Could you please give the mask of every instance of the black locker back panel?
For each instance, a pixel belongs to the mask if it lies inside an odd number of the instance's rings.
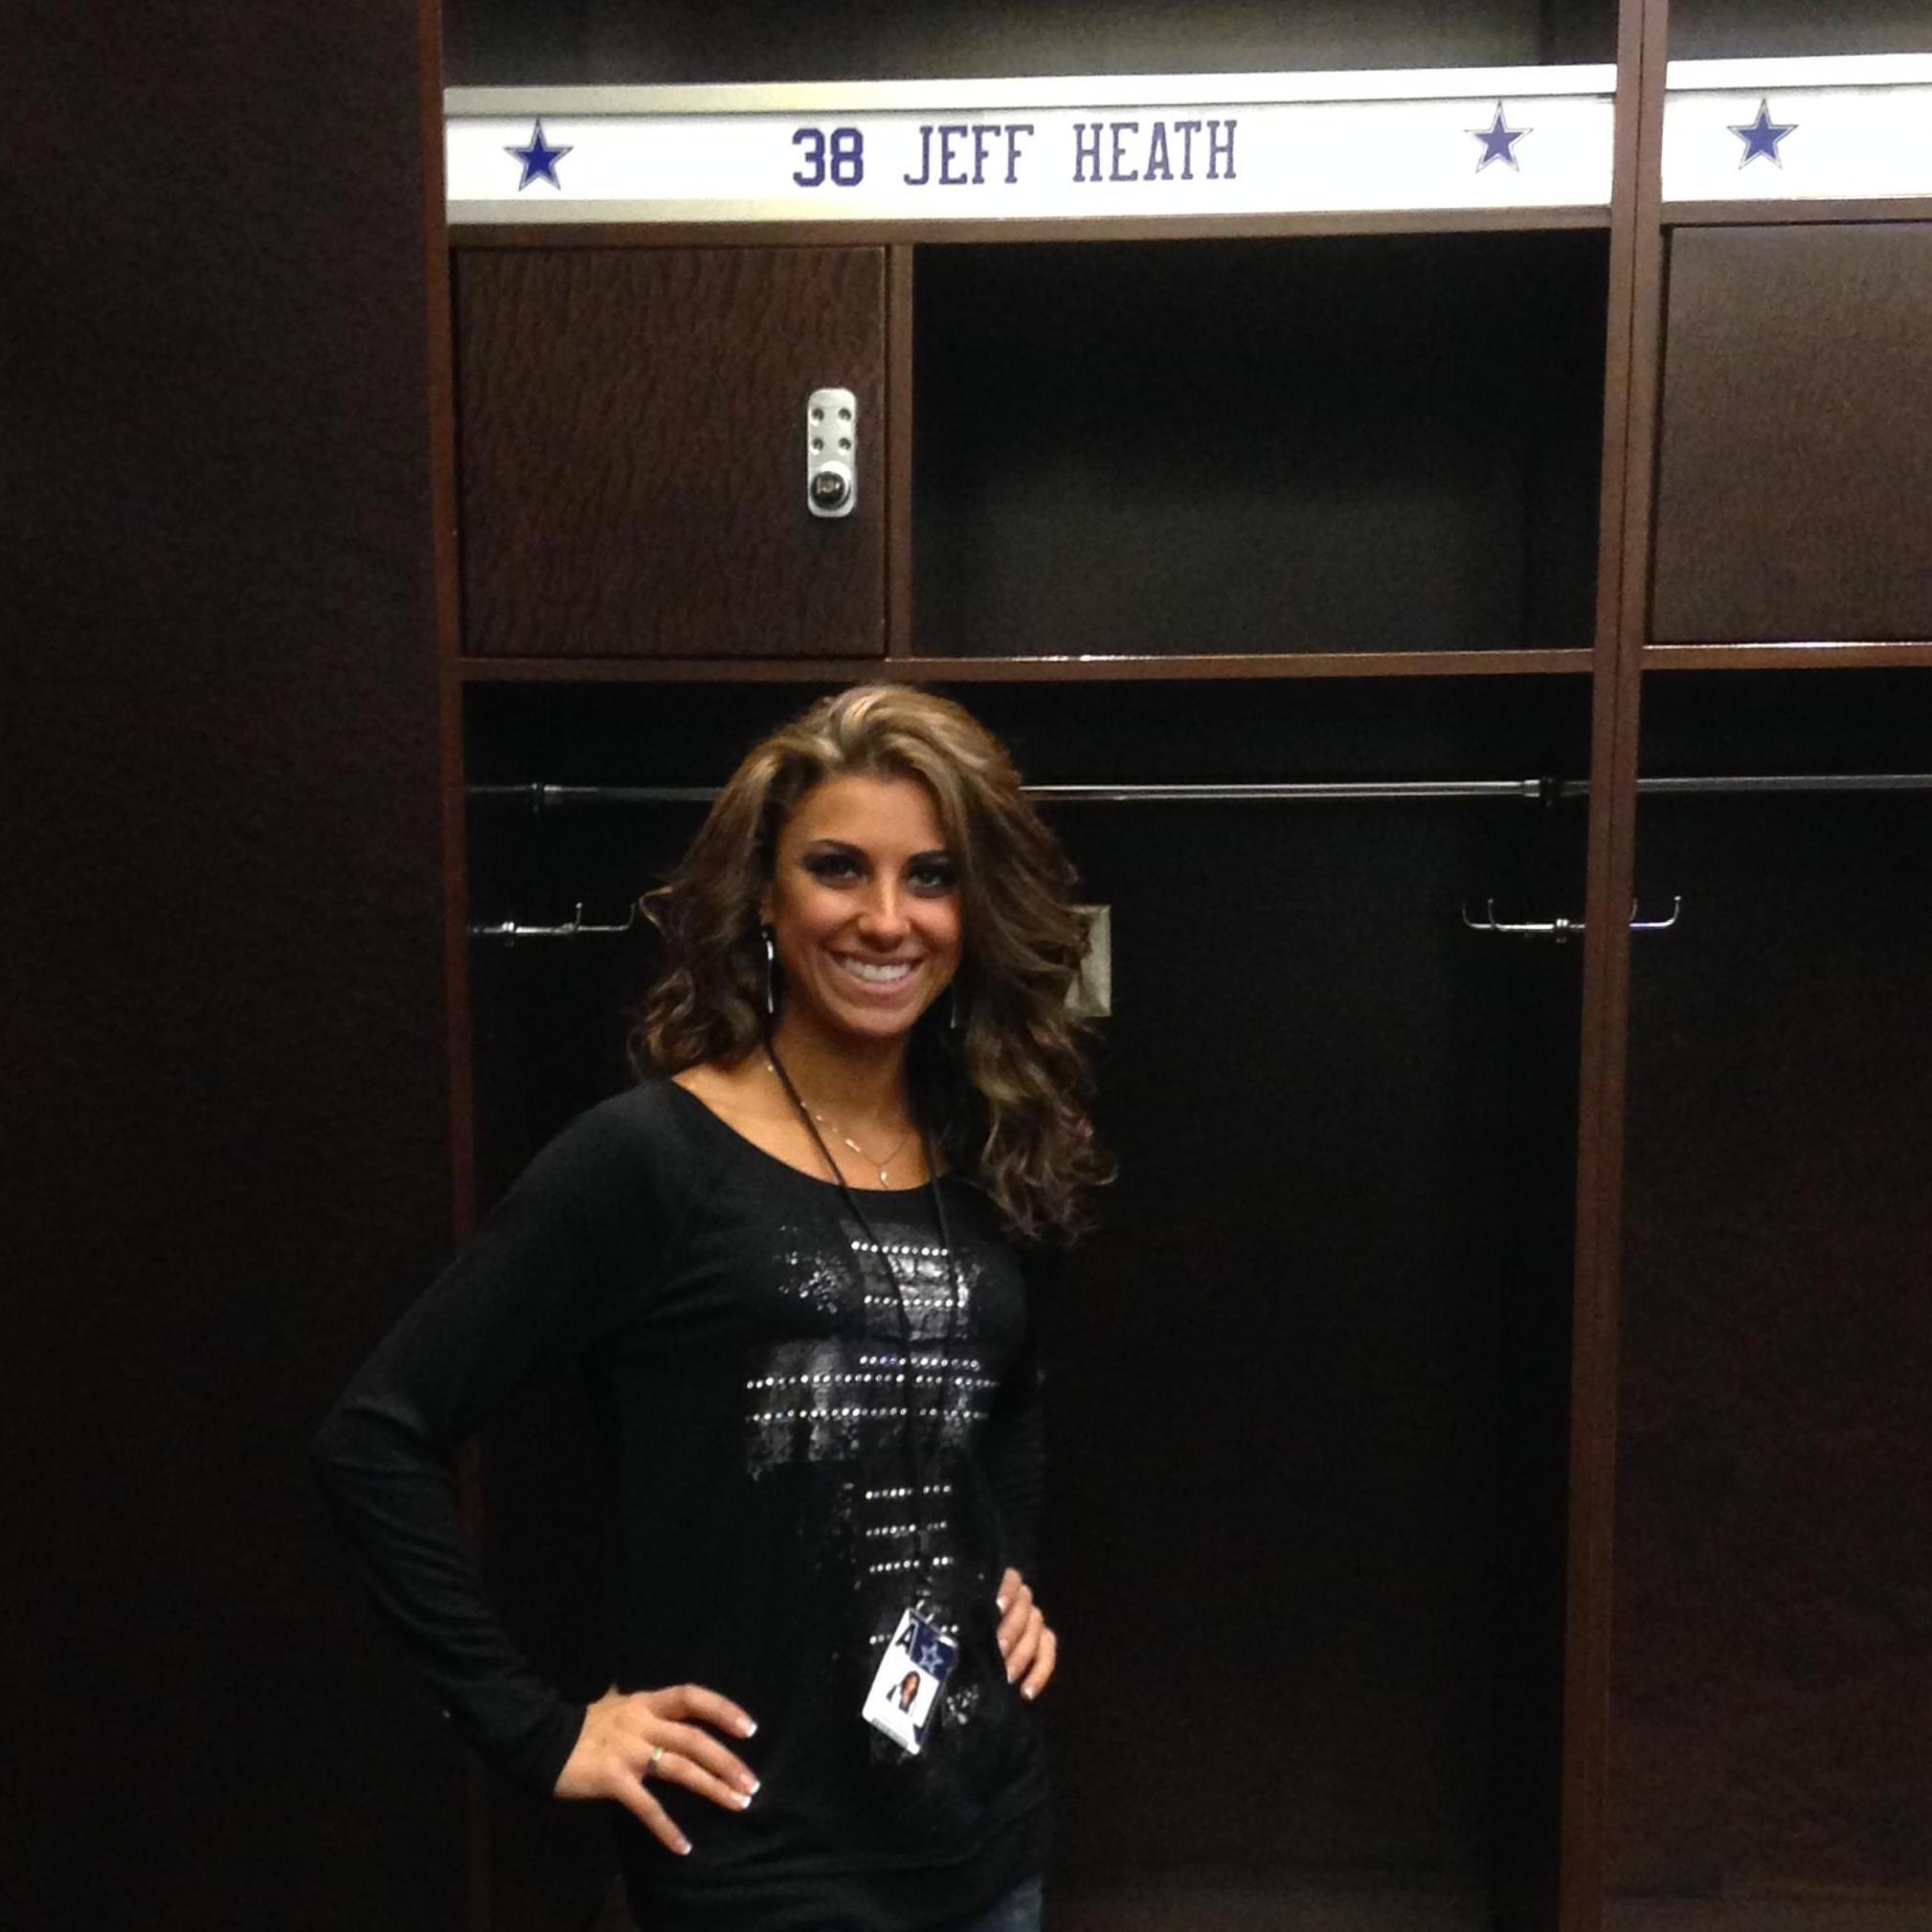
[[[613,83],[699,84],[1053,75],[1129,75],[1607,61],[1614,57],[1616,0],[1470,0],[1450,9],[1423,0],[1360,0],[1350,8],[1283,7],[1271,0],[1199,0],[1187,7],[1110,5],[1107,0],[1053,0],[1053,4],[1002,8],[994,0],[927,0],[913,8],[888,0],[827,0],[808,10],[784,0],[548,0],[540,10],[525,0],[444,0],[447,67],[451,84]]]
[[[914,449],[914,646],[926,654],[977,655],[1547,649],[1587,647],[1594,619],[1607,245],[1600,232],[1166,242],[927,247],[918,254]],[[1506,290],[1512,327],[1495,328],[1498,290]]]
[[[1485,1897],[1501,1862],[1491,1819],[1502,1760],[1526,1749],[1515,1675],[1535,1673],[1539,1633],[1514,1622],[1557,1562],[1550,1492],[1527,1498],[1559,1460],[1525,1407],[1526,1389],[1561,1377],[1560,1330],[1539,1319],[1566,1299],[1569,1179],[1556,1157],[1570,1108],[1561,1068],[1574,1056],[1574,961],[1464,931],[1460,904],[1540,873],[1547,828],[1501,819],[1516,807],[1382,804],[1089,806],[1057,813],[1097,901],[1112,906],[1114,1015],[1105,1025],[1103,1126],[1123,1162],[1101,1230],[1071,1261],[1054,1313],[1049,1602],[1067,1639],[1053,1719],[1061,1750],[1062,1889],[1167,1893],[1151,1923],[1241,1922],[1244,1888],[1299,1889],[1350,1876]],[[1118,1898],[1065,1923],[1119,1924]],[[1463,1922],[1449,1898],[1428,1924]]]
[[[1627,1236],[1622,1327],[1607,1872],[1631,1925],[1677,1923],[1644,1899],[1721,1898],[1708,1924],[1772,1923],[1767,1898],[1814,1901],[1804,1926],[1918,1927],[1932,1922],[1932,1781],[1922,1716],[1932,1705],[1932,1543],[1924,1534],[1924,1499],[1932,1485],[1932,1155],[1924,1126],[1932,1108],[1932,907],[1919,888],[1932,853],[1932,796],[1922,791],[1646,798],[1639,806],[1639,884],[1647,898],[1683,894],[1682,928],[1632,957]],[[1750,680],[1672,674],[1646,695],[1646,765],[1651,772],[1924,774],[1924,672],[1857,672]]]

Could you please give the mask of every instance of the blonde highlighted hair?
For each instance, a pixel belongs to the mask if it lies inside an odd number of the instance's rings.
[[[930,791],[958,880],[963,945],[954,1001],[943,998],[916,1022],[907,1063],[915,1115],[945,1148],[949,1164],[981,1183],[1012,1232],[1023,1238],[1072,1234],[1087,1224],[1090,1191],[1111,1178],[1111,1165],[1095,1146],[1087,1110],[1091,1084],[1068,994],[1078,972],[1086,932],[1071,904],[1076,875],[1027,798],[1004,749],[958,704],[911,686],[866,684],[822,700],[752,749],[725,786],[671,881],[644,902],[665,943],[663,966],[636,1016],[629,1047],[634,1072],[670,1074],[708,1061],[734,1065],[764,1044],[767,966],[758,906],[773,874],[780,828],[811,789],[837,775],[913,776]]]

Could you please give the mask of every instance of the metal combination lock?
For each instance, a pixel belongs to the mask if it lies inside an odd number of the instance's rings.
[[[820,518],[842,518],[850,515],[857,498],[857,408],[854,393],[846,389],[820,389],[810,393],[806,415],[806,497],[809,513]]]

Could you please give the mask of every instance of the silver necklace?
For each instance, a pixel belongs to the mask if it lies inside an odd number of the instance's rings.
[[[834,1135],[877,1173],[881,1189],[888,1189],[890,1185],[887,1170],[912,1137],[913,1130],[910,1125],[905,1133],[883,1160],[876,1158],[842,1129],[807,1103],[807,1111],[819,1126]],[[773,1061],[768,1058],[766,1062],[767,1070],[782,1082],[782,1077]]]

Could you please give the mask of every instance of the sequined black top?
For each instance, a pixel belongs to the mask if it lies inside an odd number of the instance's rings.
[[[1036,1714],[1006,1682],[995,1637],[994,1587],[1007,1563],[1031,1576],[1040,1486],[1039,1374],[1026,1280],[984,1194],[960,1178],[943,1179],[954,1265],[941,1247],[931,1189],[858,1195],[880,1255],[836,1187],[762,1153],[675,1083],[653,1080],[583,1114],[540,1155],[475,1238],[364,1365],[315,1438],[311,1461],[385,1615],[452,1720],[500,1772],[548,1793],[573,1747],[585,1711],[533,1673],[495,1618],[459,1539],[452,1494],[452,1453],[519,1384],[573,1358],[581,1362],[615,1496],[615,1683],[627,1690],[695,1681],[735,1699],[760,1725],[739,1751],[762,1782],[751,1808],[735,1816],[670,1784],[653,1786],[694,1847],[676,1858],[623,1808],[609,1807],[636,1916],[655,1932],[730,1925],[747,1932],[911,1932],[975,1911],[1044,1862],[1047,1811]],[[873,1730],[859,1714],[877,1662],[913,1588],[922,1521],[941,1616],[958,1635],[959,1661],[916,1757]],[[908,1456],[908,1406],[924,1453]]]

